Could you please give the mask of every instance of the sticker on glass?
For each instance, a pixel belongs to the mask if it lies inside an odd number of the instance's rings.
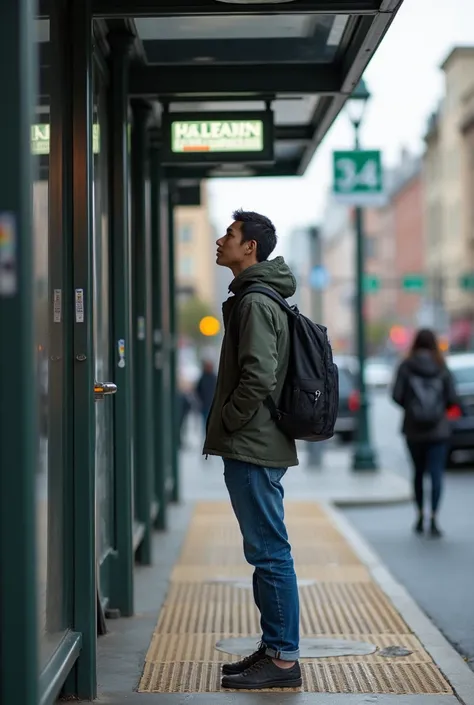
[[[0,214],[0,296],[5,297],[10,297],[16,295],[18,288],[17,265],[17,234],[16,219],[13,213],[4,212]]]
[[[62,289],[54,289],[53,300],[53,323],[60,323],[62,316]]]
[[[84,323],[84,293],[83,289],[75,289],[75,309],[76,323]]]
[[[118,353],[119,357],[118,366],[120,368],[124,368],[126,363],[125,362],[125,343],[124,339],[120,339],[117,344],[118,348]]]

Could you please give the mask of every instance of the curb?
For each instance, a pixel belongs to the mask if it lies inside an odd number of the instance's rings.
[[[402,494],[382,497],[366,498],[344,498],[329,500],[329,503],[336,507],[345,508],[381,506],[388,506],[412,502],[412,491]]]
[[[455,694],[464,705],[474,705],[474,673],[433,623],[421,609],[407,591],[392,575],[376,553],[335,506],[331,503],[325,503],[324,507],[327,512],[360,559],[369,570],[374,580],[389,599],[410,628],[418,638],[437,666],[451,685]]]

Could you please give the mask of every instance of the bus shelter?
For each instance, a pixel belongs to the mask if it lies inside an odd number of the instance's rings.
[[[51,703],[59,693],[93,700],[97,691],[96,645],[108,617],[134,615],[133,565],[150,563],[153,531],[166,531],[168,503],[180,501],[176,396],[177,329],[176,325],[174,207],[198,202],[200,180],[216,177],[298,176],[304,173],[314,153],[362,75],[403,0],[171,0],[4,0],[0,5],[0,69],[2,156],[0,179],[0,543],[1,700],[5,705]]]

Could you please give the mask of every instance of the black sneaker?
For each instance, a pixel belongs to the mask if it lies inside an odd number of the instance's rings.
[[[222,673],[226,675],[236,675],[243,672],[265,657],[266,646],[262,645],[257,651],[237,662],[225,663],[222,668]]]
[[[223,676],[222,681],[222,687],[229,689],[241,689],[254,690],[272,688],[299,688],[302,684],[301,670],[298,661],[291,668],[285,669],[277,667],[270,657],[266,656],[262,659],[260,659],[240,674]]]

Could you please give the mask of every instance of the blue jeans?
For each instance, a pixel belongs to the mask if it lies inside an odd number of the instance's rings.
[[[415,500],[418,508],[422,513],[424,504],[424,477],[425,473],[429,473],[431,478],[431,507],[433,515],[437,512],[441,498],[443,474],[445,469],[448,450],[448,443],[444,441],[438,442],[426,442],[408,441],[408,447],[413,461],[414,471],[414,488]]]
[[[286,661],[296,661],[299,657],[299,600],[297,582],[292,555],[284,520],[284,509],[283,505],[284,491],[280,481],[286,472],[286,468],[268,468],[234,460],[224,459],[224,474],[232,505],[242,533],[245,559],[254,567],[253,582],[254,599],[261,616],[262,642],[266,647],[266,655]]]

